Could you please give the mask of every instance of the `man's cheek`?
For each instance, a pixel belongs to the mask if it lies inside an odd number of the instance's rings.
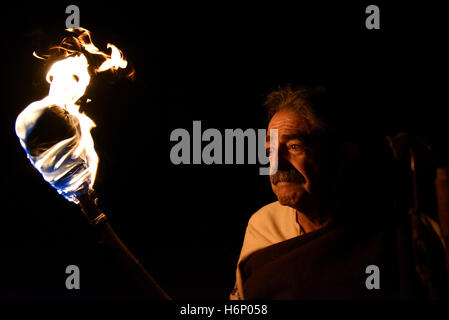
[[[320,174],[319,166],[316,161],[308,160],[304,162],[304,166],[303,173],[306,178],[306,179],[308,182],[312,182],[319,178]]]

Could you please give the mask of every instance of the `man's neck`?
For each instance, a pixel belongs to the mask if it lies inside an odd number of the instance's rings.
[[[313,214],[307,214],[297,209],[296,210],[296,217],[298,222],[306,234],[308,233],[322,228],[329,224],[334,216],[333,210],[325,210],[327,211],[322,210]]]

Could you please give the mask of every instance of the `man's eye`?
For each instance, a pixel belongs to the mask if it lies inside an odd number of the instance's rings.
[[[288,148],[295,151],[304,151],[304,146],[300,144],[290,144]]]

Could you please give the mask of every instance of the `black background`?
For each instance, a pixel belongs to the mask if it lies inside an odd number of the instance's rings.
[[[90,30],[98,47],[104,50],[108,41],[121,49],[136,71],[136,80],[101,81],[93,79],[86,95],[93,100],[85,111],[98,125],[92,132],[100,162],[95,186],[101,206],[117,233],[169,294],[176,299],[226,299],[234,283],[235,268],[248,219],[260,207],[275,200],[267,178],[258,175],[259,165],[173,165],[170,161],[170,133],[178,127],[192,131],[192,121],[201,119],[203,128],[216,128],[224,132],[225,128],[265,128],[267,123],[261,105],[265,95],[282,84],[325,85],[339,92],[340,102],[335,107],[340,118],[353,125],[352,134],[372,158],[376,160],[385,144],[385,136],[402,131],[415,132],[424,137],[438,153],[441,162],[447,161],[446,147],[447,127],[444,112],[447,103],[443,100],[446,82],[443,19],[437,14],[443,10],[436,5],[373,2],[381,9],[381,30],[365,29],[365,8],[369,3],[324,3],[299,1],[291,4],[272,2],[244,6],[238,3],[176,4],[159,5],[127,2],[118,7],[113,3],[101,6],[80,3],[81,26]],[[50,46],[58,43],[64,34],[67,4],[40,4],[5,7],[2,12],[2,193],[0,227],[0,299],[74,299],[139,298],[139,294],[113,259],[101,249],[78,207],[66,201],[42,179],[26,158],[14,131],[15,117],[30,103],[47,95],[49,87],[45,81],[46,64],[30,55],[35,50],[42,53]],[[81,272],[81,291],[65,289],[65,267],[71,264],[79,265]],[[373,161],[375,168],[366,171],[367,179],[372,179],[375,172],[382,172],[382,162]]]

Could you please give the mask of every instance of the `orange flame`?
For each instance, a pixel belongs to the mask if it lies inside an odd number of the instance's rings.
[[[106,45],[111,51],[110,55],[101,51],[92,43],[90,32],[84,28],[66,29],[78,36],[69,39],[65,38],[61,46],[54,47],[63,51],[64,58],[54,63],[50,68],[45,78],[50,84],[49,94],[41,100],[32,103],[21,112],[16,121],[16,133],[31,162],[39,171],[48,182],[70,201],[78,203],[77,196],[80,192],[87,191],[85,187],[92,188],[95,180],[99,158],[94,148],[94,144],[90,131],[95,125],[92,119],[79,111],[80,106],[76,103],[84,94],[90,81],[88,60],[82,51],[99,56],[104,60],[100,66],[94,69],[95,73],[127,67],[127,62],[124,58],[122,52],[115,46],[111,44]],[[27,148],[27,138],[32,131],[36,122],[45,110],[56,105],[72,116],[76,132],[74,136],[58,142],[49,148],[38,154],[31,154]],[[33,53],[38,58],[42,58]]]

